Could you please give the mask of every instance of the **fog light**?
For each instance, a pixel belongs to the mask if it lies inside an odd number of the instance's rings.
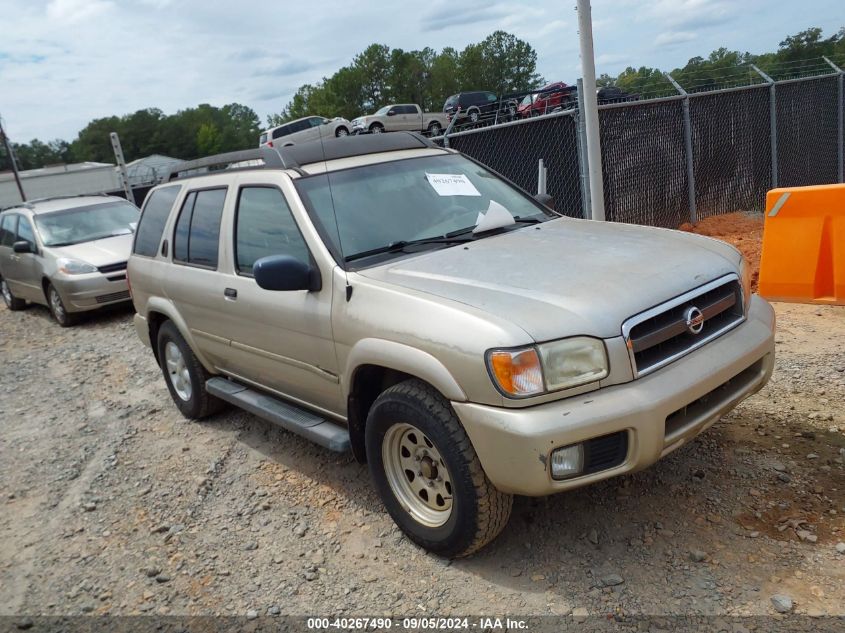
[[[583,444],[577,444],[557,449],[552,452],[551,459],[551,471],[553,479],[562,479],[576,475],[582,472],[583,468],[584,458]]]

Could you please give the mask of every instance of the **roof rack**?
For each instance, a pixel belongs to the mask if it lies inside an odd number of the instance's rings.
[[[224,169],[230,164],[252,160],[263,160],[263,168],[275,168],[280,169],[295,168],[299,166],[284,160],[276,149],[269,147],[262,147],[255,149],[243,150],[219,154],[188,161],[180,162],[170,166],[162,182],[167,182],[184,177],[179,175],[186,172],[217,167]]]
[[[409,132],[395,132],[387,134],[355,136],[327,139],[279,148],[264,146],[260,148],[231,152],[178,163],[172,166],[162,182],[166,183],[175,180],[203,174],[188,173],[197,170],[217,167],[223,170],[234,163],[253,160],[261,160],[263,165],[250,167],[246,169],[292,169],[303,175],[307,175],[300,166],[325,161],[377,153],[411,149],[430,148],[442,149],[429,139],[417,133]]]
[[[0,211],[4,211],[19,208],[26,208],[32,210],[35,203],[45,202],[55,200],[76,198],[83,197],[122,197],[103,192],[95,192],[93,193],[67,194],[63,195],[58,195],[32,199],[5,207],[0,207]]]

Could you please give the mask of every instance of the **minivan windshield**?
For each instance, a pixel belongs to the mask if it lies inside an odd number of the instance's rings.
[[[525,194],[483,167],[460,155],[446,154],[399,160],[369,165],[296,179],[296,185],[311,214],[322,227],[326,236],[345,260],[350,261],[360,254],[398,244],[471,232],[494,202],[499,204],[517,220],[541,221],[554,216],[544,207]]]
[[[133,234],[139,220],[139,210],[129,202],[105,203],[34,215],[35,221],[44,246],[53,247],[65,246],[123,235]]]

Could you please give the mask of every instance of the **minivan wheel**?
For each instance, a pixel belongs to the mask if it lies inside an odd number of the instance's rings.
[[[370,126],[370,132],[374,134],[379,134],[384,132],[384,127],[380,124],[376,123]]]
[[[479,120],[479,111],[475,110],[469,112],[469,118],[472,123],[477,123]]]
[[[185,417],[193,419],[200,419],[222,408],[222,401],[209,394],[205,389],[206,381],[212,376],[205,369],[194,354],[172,321],[166,321],[159,329],[157,340],[158,359],[169,391],[176,406]]]
[[[68,312],[64,305],[60,295],[56,289],[52,284],[48,284],[46,290],[49,308],[52,315],[58,324],[62,327],[70,327],[76,323],[76,315]]]
[[[341,126],[336,129],[335,133],[336,137],[340,138],[341,137],[345,137],[349,135],[349,132],[347,128]]]
[[[15,311],[24,309],[26,306],[26,301],[22,299],[15,297],[12,292],[5,279],[0,278],[0,295],[1,293],[6,307],[10,310]]]
[[[451,558],[472,554],[494,539],[507,524],[512,504],[512,496],[498,491],[487,478],[467,435],[446,399],[429,384],[413,379],[392,386],[377,398],[369,413],[365,430],[365,439],[369,469],[375,486],[390,515],[411,541],[436,554]]]

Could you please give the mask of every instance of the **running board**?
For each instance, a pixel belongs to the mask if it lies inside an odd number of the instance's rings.
[[[335,452],[344,452],[350,449],[350,440],[348,430],[313,413],[269,395],[249,388],[238,383],[221,377],[214,377],[205,382],[208,393],[255,415],[278,425],[315,443]]]

